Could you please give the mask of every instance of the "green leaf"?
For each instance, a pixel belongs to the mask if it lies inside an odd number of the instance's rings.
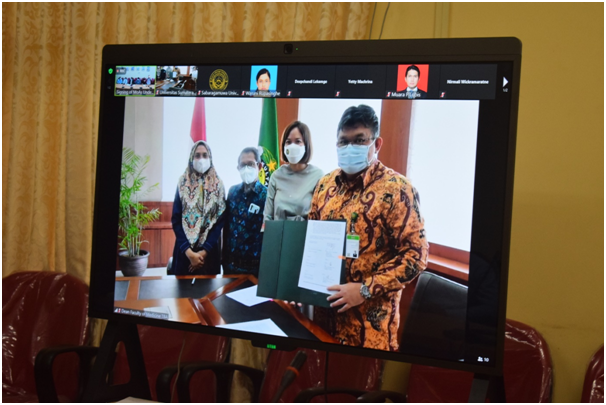
[[[141,240],[143,228],[159,218],[162,213],[157,209],[149,210],[138,201],[148,193],[158,188],[159,182],[142,191],[147,179],[142,174],[150,160],[149,154],[143,157],[137,155],[131,148],[123,148],[119,208],[119,221],[118,225],[119,233],[119,246],[127,251],[130,257],[138,254],[142,243],[147,242]]]

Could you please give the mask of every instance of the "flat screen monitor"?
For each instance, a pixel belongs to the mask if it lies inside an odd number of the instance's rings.
[[[502,366],[521,47],[516,38],[273,43],[110,45],[103,50],[89,315],[114,321],[138,323],[252,340],[254,344],[277,349],[303,347],[454,368],[486,374],[499,374]],[[129,252],[141,260],[128,259]]]

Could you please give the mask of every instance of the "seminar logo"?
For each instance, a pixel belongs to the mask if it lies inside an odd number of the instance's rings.
[[[209,83],[211,90],[216,91],[222,91],[226,89],[229,81],[227,73],[223,69],[214,70],[210,76]]]

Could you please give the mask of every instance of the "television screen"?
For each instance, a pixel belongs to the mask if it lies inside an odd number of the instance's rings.
[[[239,337],[269,348],[307,347],[491,373],[501,368],[505,309],[521,43],[513,38],[494,39],[420,40],[281,43],[105,46],[102,79],[90,300],[90,316]]]

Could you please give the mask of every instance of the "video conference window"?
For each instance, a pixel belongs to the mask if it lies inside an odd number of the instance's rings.
[[[401,342],[400,311],[411,303],[401,294],[408,281],[426,269],[433,244],[469,253],[479,101],[381,99],[165,98],[153,98],[130,98],[126,99],[124,133],[125,162],[134,155],[150,158],[141,175],[147,180],[137,201],[155,216],[143,229],[142,248],[150,253],[144,275],[125,276],[121,262],[116,269],[115,312],[251,332],[392,351],[406,351],[405,342]],[[345,258],[345,284],[326,293],[339,295],[334,304],[348,293],[358,298],[340,309],[303,303],[305,316],[289,304],[256,294],[262,288],[259,270],[264,233],[269,220],[291,221],[345,219],[347,235],[359,236],[356,254]],[[409,136],[404,177],[383,165],[381,146],[396,134],[391,127]],[[418,93],[427,89],[427,65],[417,65],[418,71],[403,66],[405,88],[401,88],[398,75],[398,92],[415,85]],[[185,77],[195,79],[189,67],[158,67],[157,86],[175,83]],[[269,68],[258,66],[251,70],[251,90],[268,70],[269,91],[275,76]],[[410,127],[400,128],[400,120],[388,111],[410,111]],[[205,124],[203,140],[193,123]],[[370,166],[363,178],[348,176]],[[369,192],[358,191],[359,184],[373,184]],[[417,79],[406,79],[405,70],[417,72]],[[174,279],[153,278],[168,274],[180,275]]]
[[[192,96],[196,94],[198,75],[198,68],[195,66],[158,66],[156,72],[156,95],[169,95]]]
[[[424,65],[418,64],[414,65],[398,65],[397,88],[397,92],[405,93],[405,98],[410,99],[427,99],[429,71],[429,65]]]
[[[156,78],[156,66],[118,66],[116,69],[115,95],[122,96],[153,96]]]
[[[250,90],[253,92],[275,92],[277,88],[278,78],[278,65],[269,65],[265,66],[251,66]]]
[[[338,65],[336,69],[336,75],[334,97],[359,98],[381,98],[385,95],[386,81],[386,65]]]
[[[238,97],[248,95],[247,93],[251,93],[248,89],[248,84],[249,76],[244,74],[241,66],[198,66],[197,96],[211,97]],[[245,84],[242,86],[243,80]]]
[[[305,98],[309,97],[318,98],[322,97],[327,98],[331,98],[335,96],[335,86],[336,66],[302,66],[292,65],[288,67],[287,88],[287,97],[292,97]]]

